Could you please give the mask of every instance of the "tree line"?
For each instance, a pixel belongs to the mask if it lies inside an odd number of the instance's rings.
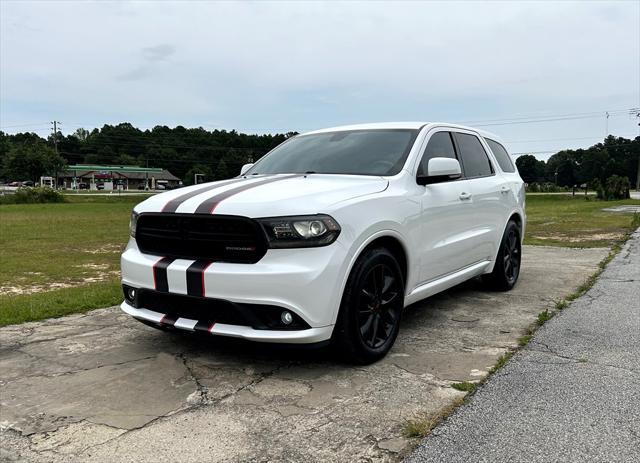
[[[62,171],[69,165],[80,164],[103,165],[134,165],[144,167],[159,167],[167,169],[188,184],[193,183],[194,173],[204,174],[204,179],[209,181],[238,175],[243,164],[256,160],[295,133],[254,135],[222,130],[208,130],[196,128],[157,126],[152,129],[140,130],[128,122],[115,125],[107,125],[89,131],[80,127],[71,135],[52,134],[46,139],[34,133],[7,134],[0,131],[0,179],[7,181],[38,181],[40,176]]]
[[[640,153],[640,137],[628,139],[611,135],[604,139],[602,143],[598,143],[586,149],[564,150],[554,154],[545,162],[532,155],[522,155],[516,159],[516,165],[521,176],[526,183],[550,183],[563,187],[569,187],[585,185],[594,190],[600,185],[604,185],[611,176],[626,177],[633,186],[637,184]]]
[[[127,165],[165,168],[189,184],[193,182],[194,173],[204,174],[206,181],[237,176],[243,164],[254,161],[295,133],[252,135],[232,131],[195,128],[157,126],[152,129],[140,130],[128,122],[115,125],[107,125],[89,131],[81,128],[66,136],[59,132],[45,139],[34,133],[7,134],[0,131],[0,179],[7,181],[38,181],[40,176],[55,174],[74,164]],[[633,185],[637,181],[640,152],[640,136],[633,139],[609,136],[601,142],[585,149],[559,151],[544,162],[531,155],[524,155],[516,158],[516,165],[524,181],[528,183],[550,183],[560,186],[591,184],[597,181],[603,184],[613,175],[628,178]]]

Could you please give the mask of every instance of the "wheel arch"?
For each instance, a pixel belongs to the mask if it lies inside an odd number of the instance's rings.
[[[363,253],[369,249],[377,247],[383,247],[392,253],[398,262],[402,273],[404,286],[406,291],[408,271],[408,255],[403,243],[396,237],[389,235],[383,235],[371,241],[361,250],[356,259]]]
[[[512,220],[516,222],[521,231],[523,228],[523,219],[519,212],[515,211],[517,212],[512,213],[508,220],[503,228],[503,233],[506,226],[508,222]],[[521,236],[522,241],[523,240],[523,236]]]
[[[411,275],[411,259],[406,242],[402,235],[396,231],[391,229],[385,229],[377,232],[371,235],[361,243],[353,254],[345,271],[344,271],[340,289],[340,301],[342,300],[348,279],[358,258],[367,250],[373,247],[382,246],[389,250],[398,260],[403,276],[404,281],[405,293],[408,286],[408,282]],[[333,322],[336,322],[341,304],[339,302],[338,308],[335,312]]]
[[[498,254],[500,251],[500,246],[504,233],[509,222],[513,220],[517,224],[520,229],[521,233],[521,244],[524,240],[524,221],[523,216],[520,211],[517,210],[512,212],[508,219],[504,223],[499,236],[499,240],[496,247],[496,254],[493,259],[490,266],[487,269],[485,273],[492,273]]]

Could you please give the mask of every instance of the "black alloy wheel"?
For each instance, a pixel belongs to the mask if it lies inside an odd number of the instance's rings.
[[[358,324],[362,341],[370,348],[378,348],[388,341],[400,316],[401,307],[396,303],[402,290],[400,282],[394,275],[393,270],[387,264],[381,263],[370,269],[364,279],[359,300]]]
[[[503,264],[505,278],[511,285],[515,284],[519,274],[520,268],[521,252],[519,235],[513,226],[509,231],[506,241],[504,244],[502,252]]]
[[[371,248],[364,251],[354,265],[347,281],[331,343],[340,357],[354,363],[367,364],[377,361],[386,355],[393,345],[398,334],[404,302],[404,279],[398,263],[393,254],[385,248]]]
[[[484,281],[493,289],[501,291],[508,291],[514,287],[519,277],[521,266],[521,256],[522,252],[521,245],[521,233],[520,228],[515,221],[510,220],[505,229],[492,273],[483,276]]]

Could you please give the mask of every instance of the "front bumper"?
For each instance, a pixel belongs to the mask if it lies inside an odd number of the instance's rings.
[[[209,334],[240,338],[252,341],[280,343],[301,344],[305,344],[321,342],[330,339],[333,330],[333,326],[329,326],[299,330],[258,330],[245,326],[216,323],[210,325],[203,329],[198,328],[198,320],[194,320],[186,318],[178,318],[172,325],[174,328],[194,332],[198,331],[203,332],[208,332]],[[129,305],[126,301],[121,304],[121,309],[126,313],[137,319],[156,324],[162,327],[165,314],[145,309],[137,309]]]
[[[219,299],[241,304],[250,304],[276,306],[293,312],[311,327],[300,331],[258,330],[248,326],[216,324],[212,333],[260,341],[294,343],[312,343],[329,339],[337,316],[348,260],[345,246],[338,241],[331,245],[317,248],[269,250],[259,262],[251,264],[215,262],[205,267],[198,276],[198,287],[202,287],[202,297]],[[140,253],[135,241],[131,239],[121,259],[122,273],[122,283],[131,287],[159,290],[155,267],[163,257]],[[196,261],[183,259],[175,259],[163,269],[162,281],[166,286],[163,290],[172,294],[191,295],[187,273]],[[153,322],[164,314],[140,307],[136,308],[125,302],[121,308],[134,317]],[[189,328],[191,321],[183,324],[176,323],[177,328]],[[193,282],[193,275],[188,276]]]

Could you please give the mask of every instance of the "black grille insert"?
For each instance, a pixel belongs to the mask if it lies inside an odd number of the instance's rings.
[[[139,248],[143,253],[178,258],[244,263],[256,263],[266,254],[267,245],[264,233],[257,222],[245,217],[225,215],[193,214],[163,213],[142,213],[138,219],[136,229],[136,240]]]

